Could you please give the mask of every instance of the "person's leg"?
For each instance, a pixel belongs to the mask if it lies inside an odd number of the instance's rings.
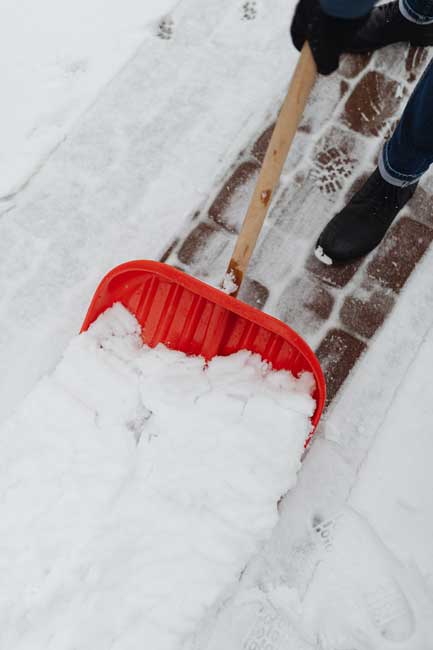
[[[433,59],[417,85],[409,100],[399,123],[390,141],[384,145],[379,162],[379,169],[382,177],[389,183],[399,186],[403,186],[416,182],[433,162],[433,130],[431,126],[431,117],[433,113]],[[433,0],[398,0],[399,12],[406,20],[419,26],[433,25]]]
[[[332,219],[319,236],[316,249],[317,256],[328,263],[333,262],[347,262],[367,254],[378,245],[398,213],[414,193],[419,179],[433,162],[433,129],[431,117],[433,113],[433,62],[431,62],[418,83],[407,104],[397,128],[389,141],[384,145],[379,161],[379,166],[361,189],[356,193],[347,206]]]
[[[397,186],[404,186],[416,182],[433,162],[433,127],[432,123],[433,107],[433,60],[427,68],[423,76],[417,85],[408,102],[398,125],[392,137],[384,146],[379,161],[379,169],[382,176],[387,182]]]

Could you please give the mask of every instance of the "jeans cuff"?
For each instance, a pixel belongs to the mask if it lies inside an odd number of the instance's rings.
[[[405,174],[397,171],[390,165],[388,156],[387,143],[383,147],[379,158],[378,165],[379,171],[383,179],[390,184],[399,187],[405,187],[417,182],[424,173],[415,174],[417,175]]]
[[[424,0],[420,1],[421,0],[399,0],[399,8],[402,15],[409,21],[419,24],[433,24],[433,0],[428,1]],[[428,5],[430,5],[428,14],[420,12],[420,3],[424,9]]]

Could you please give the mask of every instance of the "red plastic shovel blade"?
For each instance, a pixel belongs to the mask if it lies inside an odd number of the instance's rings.
[[[142,340],[152,348],[160,342],[170,348],[194,355],[202,355],[208,360],[217,355],[225,356],[243,349],[259,354],[277,370],[286,369],[296,376],[305,371],[312,372],[316,382],[315,394],[316,408],[311,424],[316,427],[324,407],[326,390],[324,377],[318,360],[310,348],[300,336],[284,323],[168,265],[152,261],[142,260],[125,263],[115,268],[105,276],[95,293],[81,330],[85,331],[97,317],[116,302],[122,303],[137,319],[142,327]]]

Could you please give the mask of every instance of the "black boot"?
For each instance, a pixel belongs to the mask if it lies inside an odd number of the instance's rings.
[[[316,256],[325,263],[340,262],[347,262],[363,256],[371,251],[380,243],[389,227],[401,209],[413,195],[417,187],[417,183],[412,184],[405,187],[399,187],[386,183],[377,168],[370,177],[342,211],[335,215],[321,233],[316,246]]]
[[[351,53],[361,53],[375,50],[393,43],[402,42],[408,42],[412,45],[419,46],[433,45],[433,24],[422,25],[414,23],[405,18],[400,12],[398,2],[394,1],[374,8],[371,12],[370,16],[367,21],[358,32],[347,41],[344,51]]]

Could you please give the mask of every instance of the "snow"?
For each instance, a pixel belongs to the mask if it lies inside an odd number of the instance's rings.
[[[433,347],[432,318],[419,312],[430,310],[432,287],[429,277],[432,259],[431,252],[411,281],[404,298],[362,365],[358,381],[347,388],[333,410],[327,423],[329,438],[337,443],[356,472],[350,494],[341,510],[328,519],[325,558],[319,568],[304,603],[309,612],[310,623],[327,641],[325,648],[341,647],[336,643],[359,643],[361,647],[388,648],[393,643],[416,650],[430,647],[433,636],[433,568],[431,550],[433,544],[431,466],[433,450],[430,427],[433,410],[430,397],[429,378]],[[349,417],[347,409],[354,410],[354,399],[366,411],[363,423],[356,413],[348,431],[340,430],[341,417]],[[368,410],[361,389],[375,386],[377,405],[370,398]],[[346,434],[358,435],[358,445],[344,443]],[[403,340],[409,337],[412,343],[402,352]],[[409,313],[414,306],[418,313]],[[373,422],[380,416],[376,428]]]
[[[209,206],[245,144],[271,122],[284,95],[297,54],[289,44],[290,1],[235,3],[231,0],[88,2],[4,2],[0,9],[2,99],[0,170],[0,365],[4,371],[0,389],[1,452],[0,457],[0,645],[8,650],[106,646],[114,629],[122,649],[133,648],[144,625],[153,642],[172,644],[182,636],[183,650],[232,650],[260,648],[310,650],[429,650],[433,639],[432,482],[430,467],[432,457],[430,380],[433,345],[431,251],[400,295],[393,312],[329,410],[293,484],[301,451],[290,454],[290,472],[286,437],[275,435],[276,452],[270,449],[267,418],[274,409],[266,405],[245,412],[253,426],[237,448],[223,431],[224,446],[218,448],[202,424],[196,456],[203,459],[206,444],[219,464],[219,483],[207,464],[165,464],[165,456],[186,458],[175,435],[156,436],[149,402],[171,377],[144,386],[142,358],[134,322],[119,313],[114,335],[106,337],[107,322],[69,343],[78,331],[94,289],[106,271],[124,260],[147,257],[157,259],[178,234],[190,232],[192,214]],[[318,232],[318,174],[305,205],[293,205],[297,220],[286,224],[285,195],[292,176],[283,179],[275,218],[280,220],[256,250],[255,278],[273,289],[265,308],[274,314],[284,285]],[[326,78],[306,114],[313,133],[321,130],[339,92],[337,78]],[[226,527],[204,516],[193,518],[194,506],[206,497],[216,514],[238,485],[240,469],[249,489],[230,502]],[[171,505],[154,472],[147,481],[145,471],[152,461],[170,473]],[[309,154],[310,138],[303,134],[291,154],[295,160]],[[166,589],[166,575],[185,585],[180,601]],[[223,273],[230,254],[227,238],[221,231],[221,268]],[[239,404],[232,394],[218,415],[232,416]],[[340,209],[323,192],[319,198],[326,213]],[[156,551],[143,543],[151,532],[162,541]],[[198,527],[193,549],[185,547],[193,524]],[[195,570],[206,571],[199,588],[190,580]],[[231,207],[230,226],[238,225],[237,198]],[[153,582],[142,586],[143,568],[153,571]],[[363,162],[369,145],[365,139],[355,157]],[[203,372],[193,363],[187,379]],[[278,496],[292,484],[288,493],[275,508]],[[198,493],[190,491],[194,471]],[[161,518],[161,503],[172,516]],[[209,395],[198,401],[211,408]],[[390,49],[388,64],[398,58]]]
[[[0,570],[2,576],[0,646],[11,648],[142,648],[144,642],[154,650],[179,648],[206,612],[236,580],[248,562],[270,534],[278,519],[277,504],[282,495],[295,484],[305,441],[310,432],[315,403],[311,396],[314,380],[308,373],[296,380],[286,371],[275,372],[257,356],[245,351],[209,362],[158,346],[155,350],[142,345],[138,322],[120,305],[116,305],[70,344],[54,374],[40,382],[0,432]]]
[[[172,8],[173,34],[169,40],[159,38],[156,29],[146,29],[138,49],[121,69],[112,68],[110,81],[101,88],[102,77],[94,84],[91,105],[76,119],[65,140],[56,140],[56,148],[48,159],[38,158],[40,149],[29,142],[29,151],[24,157],[18,147],[16,157],[36,160],[30,181],[17,195],[0,202],[0,322],[0,357],[2,366],[9,368],[8,382],[0,382],[0,421],[7,417],[43,375],[54,368],[67,344],[80,327],[95,287],[108,270],[129,259],[160,258],[177,234],[190,227],[192,215],[212,200],[228,169],[235,161],[241,149],[276,113],[287,88],[287,80],[299,54],[289,46],[288,30],[290,15],[286,0],[280,0],[269,7],[262,6],[255,20],[244,20],[242,6],[230,0],[186,0]],[[105,23],[95,29],[95,48],[100,39],[105,43]],[[74,56],[81,57],[80,37],[75,38]],[[133,43],[125,31],[125,49]],[[36,48],[32,60],[44,59]],[[22,85],[34,83],[28,76]],[[121,12],[128,5],[116,5]]]
[[[25,183],[34,170],[65,136],[79,116],[91,103],[98,92],[125,63],[130,58],[150,29],[156,31],[155,22],[175,4],[175,0],[127,0],[121,3],[110,0],[78,0],[73,3],[62,0],[40,0],[36,3],[26,0],[17,4],[12,0],[2,0],[0,11],[0,77],[2,81],[2,100],[0,108],[0,197],[13,194]]]
[[[403,647],[407,650],[425,650],[431,647],[433,636],[433,565],[431,551],[433,546],[431,461],[433,445],[430,433],[433,407],[430,397],[430,371],[433,348],[433,322],[431,312],[433,285],[431,278],[433,251],[429,251],[408,282],[390,316],[327,414],[305,459],[296,485],[280,503],[280,520],[265,547],[249,565],[229,601],[202,621],[193,650],[216,650],[221,647],[231,650],[263,644],[279,650],[289,647],[305,650],[386,650]]]
[[[238,285],[237,285],[235,276],[233,271],[231,270],[232,271],[226,273],[224,276],[222,286],[222,290],[229,295],[233,294],[238,288]]]
[[[324,253],[323,249],[321,246],[317,246],[314,250],[314,254],[317,259],[321,262],[326,265],[332,265],[332,259]]]

